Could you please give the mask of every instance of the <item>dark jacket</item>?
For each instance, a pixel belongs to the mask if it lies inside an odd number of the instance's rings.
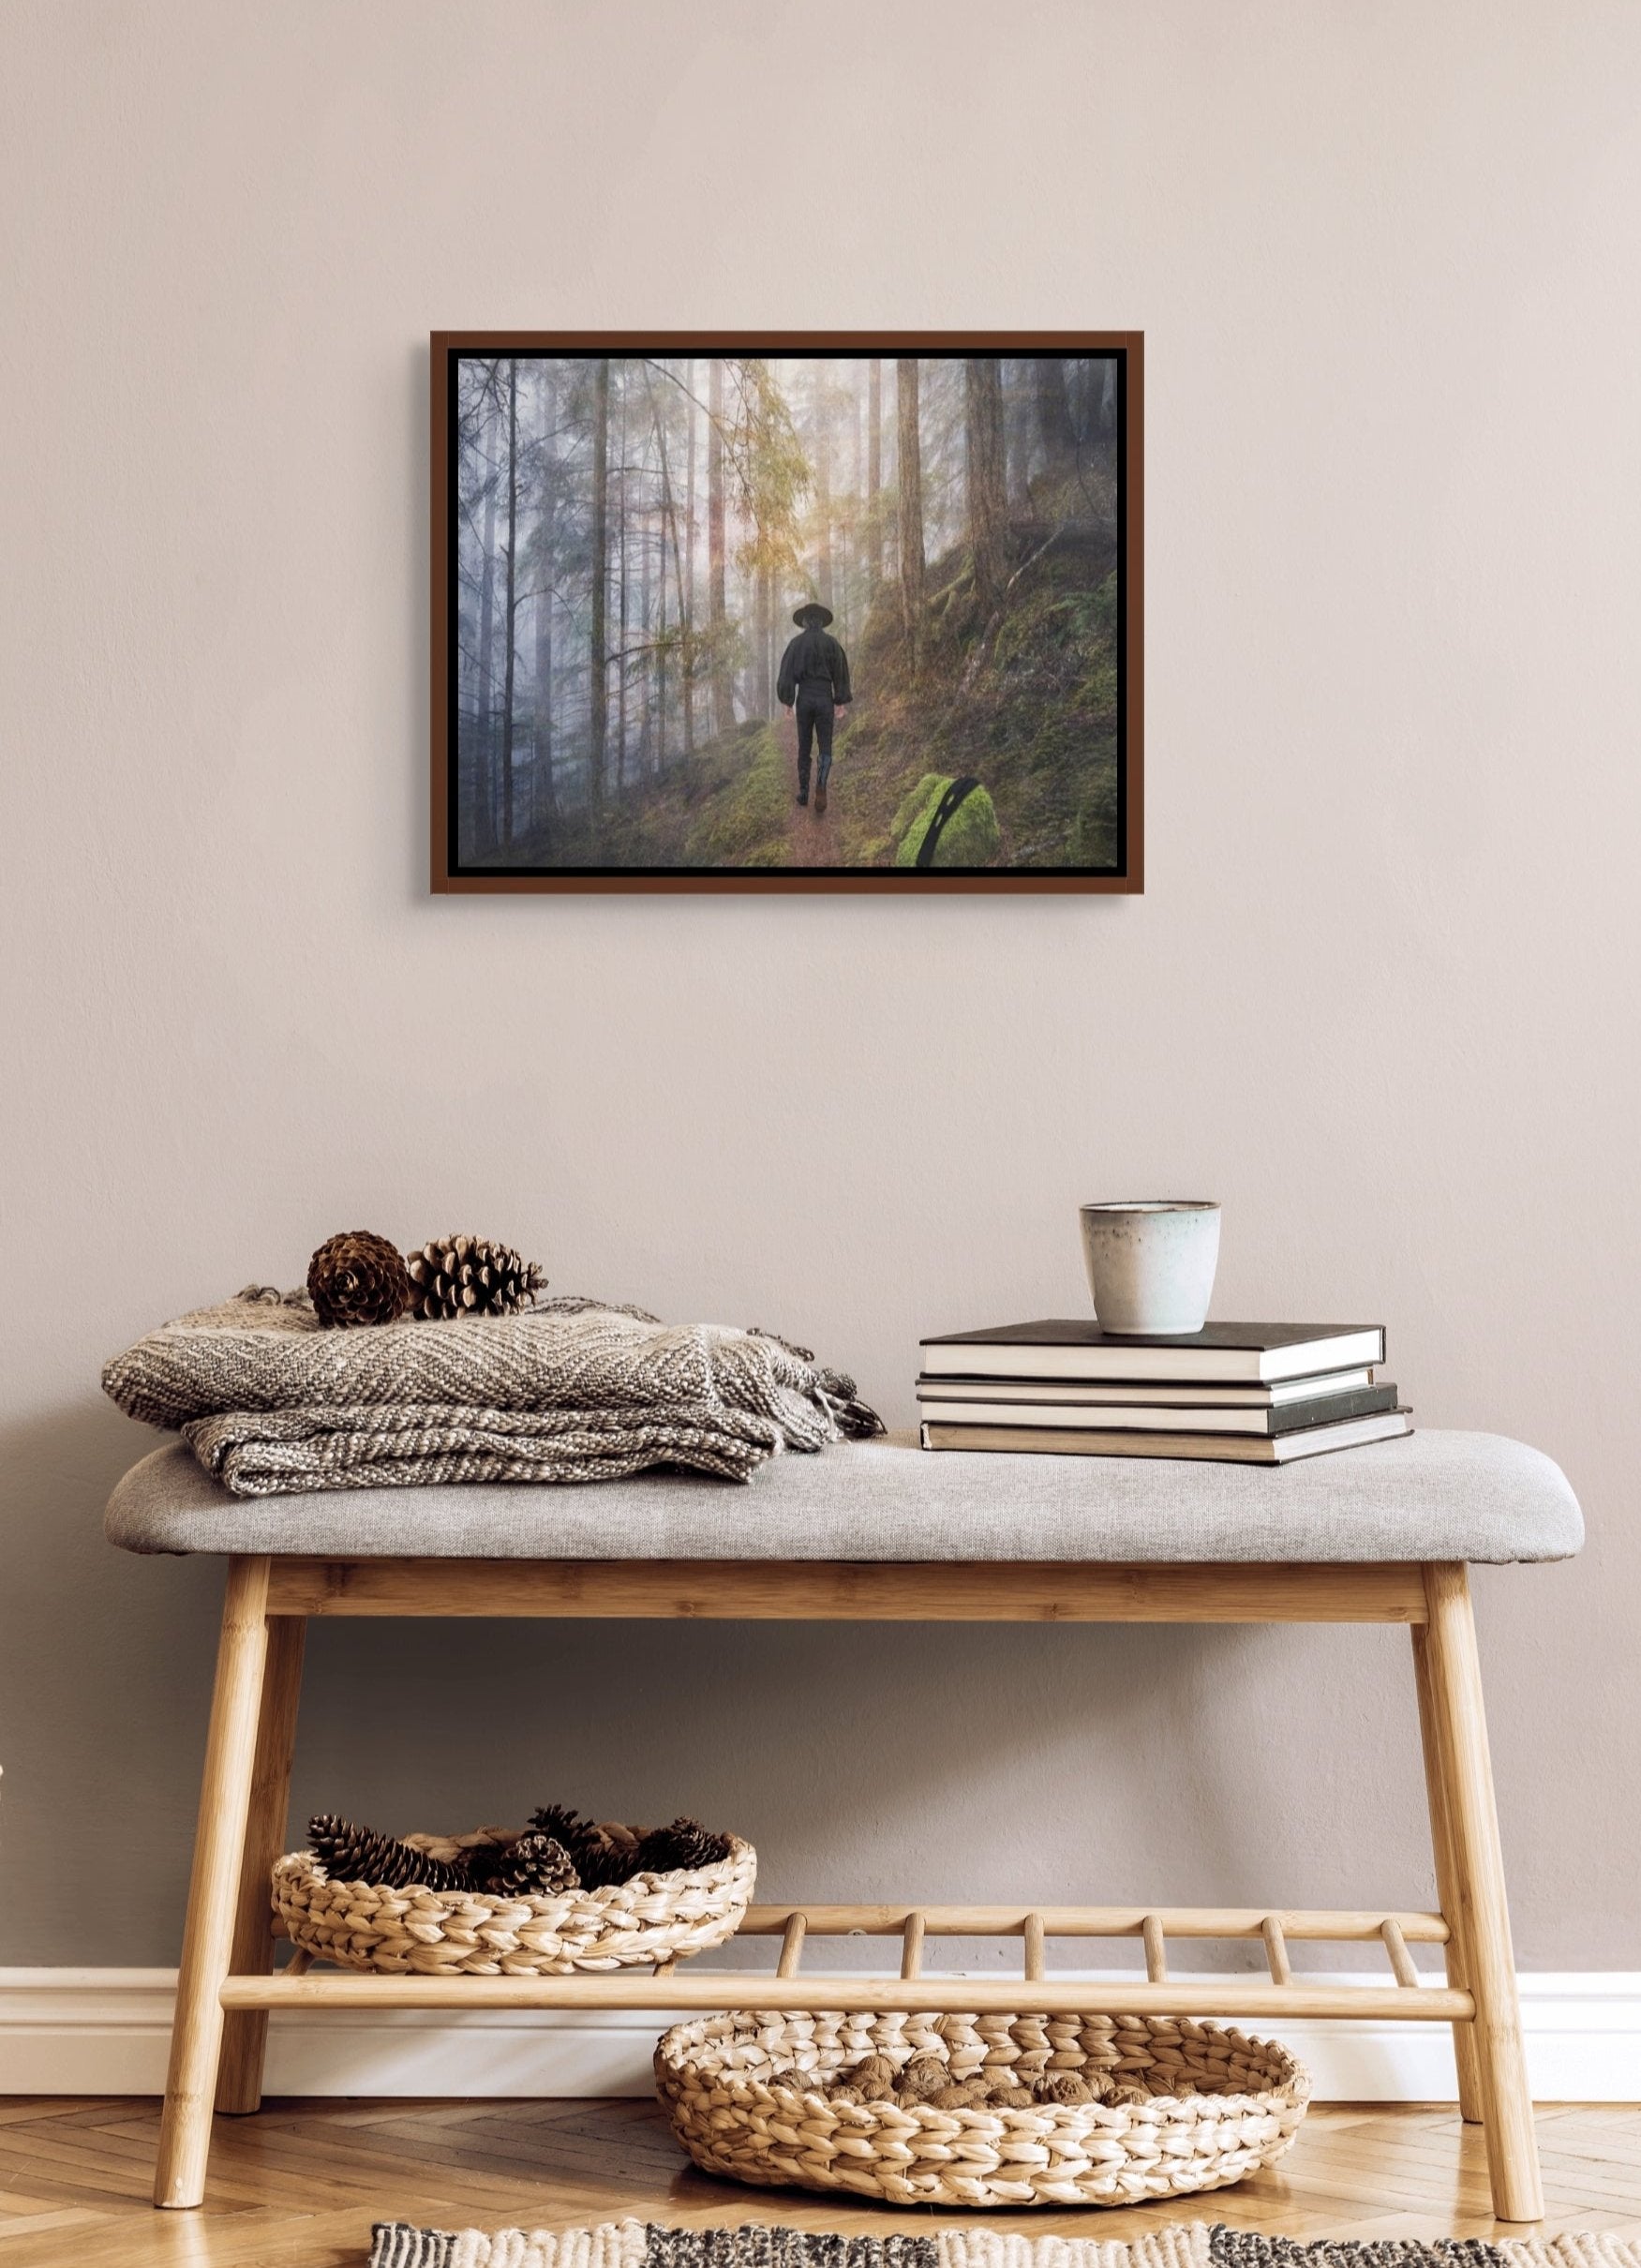
[[[852,700],[847,657],[841,644],[823,629],[807,628],[789,643],[781,662],[776,695],[783,706],[791,706],[799,694],[806,692],[844,704]]]

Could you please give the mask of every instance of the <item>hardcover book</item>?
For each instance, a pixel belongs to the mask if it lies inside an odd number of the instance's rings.
[[[1212,1460],[1275,1465],[1411,1434],[1409,1411],[1399,1410],[1339,1424],[1316,1425],[1293,1433],[1263,1438],[1228,1434],[1158,1434],[1141,1431],[1042,1426],[1035,1427],[925,1422],[920,1432],[926,1450]]]
[[[919,1412],[929,1422],[998,1426],[1201,1435],[1225,1434],[1272,1438],[1319,1425],[1396,1410],[1398,1388],[1390,1382],[1339,1394],[1326,1394],[1261,1408],[1124,1403],[1045,1404],[1009,1400],[1007,1389],[984,1382],[959,1395],[919,1395]]]
[[[1020,1377],[1039,1380],[1277,1381],[1350,1366],[1377,1365],[1386,1359],[1383,1326],[1334,1323],[1211,1322],[1198,1333],[1170,1337],[1118,1336],[1106,1334],[1092,1321],[1052,1319],[933,1336],[922,1341],[923,1369],[930,1377]]]

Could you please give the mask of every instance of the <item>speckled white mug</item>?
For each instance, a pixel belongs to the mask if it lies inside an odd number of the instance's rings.
[[[1121,1335],[1181,1335],[1198,1333],[1205,1322],[1216,1268],[1220,1232],[1220,1207],[1213,1201],[1092,1201],[1080,1207],[1083,1250],[1096,1317],[1102,1331]]]

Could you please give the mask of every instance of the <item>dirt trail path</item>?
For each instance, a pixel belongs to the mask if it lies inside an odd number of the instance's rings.
[[[833,813],[819,815],[814,807],[813,768],[811,800],[808,808],[797,805],[797,728],[795,720],[783,713],[776,727],[785,761],[791,799],[787,812],[787,866],[794,868],[831,867],[841,863],[841,846]]]

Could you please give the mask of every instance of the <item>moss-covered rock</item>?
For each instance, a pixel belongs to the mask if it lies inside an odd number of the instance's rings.
[[[945,826],[936,843],[932,863],[934,868],[980,867],[992,864],[1001,850],[1001,834],[992,796],[982,784],[972,789]],[[897,868],[916,868],[926,833],[946,793],[953,783],[953,776],[928,773],[903,800],[891,829],[898,842],[894,861]]]

